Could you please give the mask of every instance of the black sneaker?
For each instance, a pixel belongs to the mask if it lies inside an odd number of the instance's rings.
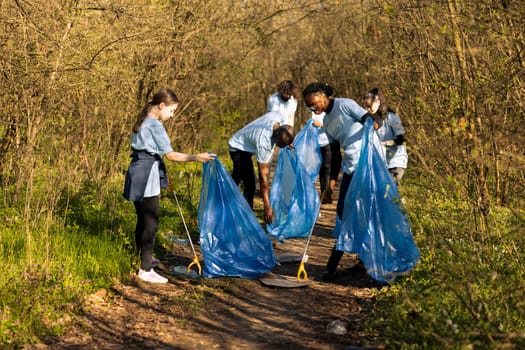
[[[327,272],[322,275],[322,280],[325,282],[332,282],[336,280],[337,278],[336,272]]]
[[[366,268],[363,262],[359,259],[357,263],[352,267],[353,269],[366,271]]]
[[[326,189],[322,192],[321,197],[321,204],[331,204],[333,201],[332,197],[332,193],[333,193],[331,189]]]

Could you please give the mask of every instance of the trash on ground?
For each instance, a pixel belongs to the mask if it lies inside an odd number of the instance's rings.
[[[263,285],[271,287],[292,288],[296,288],[305,287],[310,285],[314,282],[311,280],[298,280],[297,277],[286,276],[272,273],[268,273],[268,274],[264,276],[259,278],[259,280]]]
[[[326,329],[327,333],[339,335],[345,335],[347,332],[346,323],[340,320],[334,320],[327,325]]]
[[[179,265],[178,266],[174,266],[171,268],[173,275],[178,276],[182,276],[190,278],[198,279],[200,278],[199,274],[195,271],[190,269],[190,271],[189,272],[187,266]]]

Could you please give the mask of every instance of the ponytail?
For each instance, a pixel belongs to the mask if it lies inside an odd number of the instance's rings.
[[[162,103],[169,105],[181,103],[176,95],[171,89],[167,88],[163,88],[156,93],[153,97],[152,100],[148,101],[144,108],[142,110],[138,117],[138,118],[133,127],[133,132],[136,133],[138,132],[143,122],[153,107],[161,104]]]
[[[138,117],[138,118],[133,127],[133,132],[136,133],[138,132],[144,120],[147,116],[149,112],[152,108],[153,107],[152,102],[153,101],[149,101],[146,105],[142,110]]]

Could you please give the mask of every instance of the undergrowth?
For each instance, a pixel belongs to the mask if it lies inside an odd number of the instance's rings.
[[[506,208],[494,208],[488,219],[488,228],[484,233],[476,229],[468,203],[458,198],[452,199],[442,192],[427,192],[417,184],[404,189],[406,193],[410,193],[407,203],[416,239],[421,251],[421,261],[413,273],[379,292],[377,303],[368,323],[369,330],[391,349],[525,349],[525,299],[524,234],[525,212]]]

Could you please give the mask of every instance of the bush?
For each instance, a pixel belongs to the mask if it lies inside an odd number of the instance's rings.
[[[496,348],[517,349],[525,347],[525,282],[524,253],[522,248],[525,242],[523,232],[525,213],[504,208],[496,208],[489,218],[490,229],[483,234],[474,229],[471,220],[472,212],[465,203],[456,202],[436,194],[418,199],[415,195],[407,205],[422,254],[421,262],[413,273],[389,288],[385,288],[379,293],[376,307],[367,325],[388,345],[396,349],[442,349],[446,348],[471,349],[491,349]]]

